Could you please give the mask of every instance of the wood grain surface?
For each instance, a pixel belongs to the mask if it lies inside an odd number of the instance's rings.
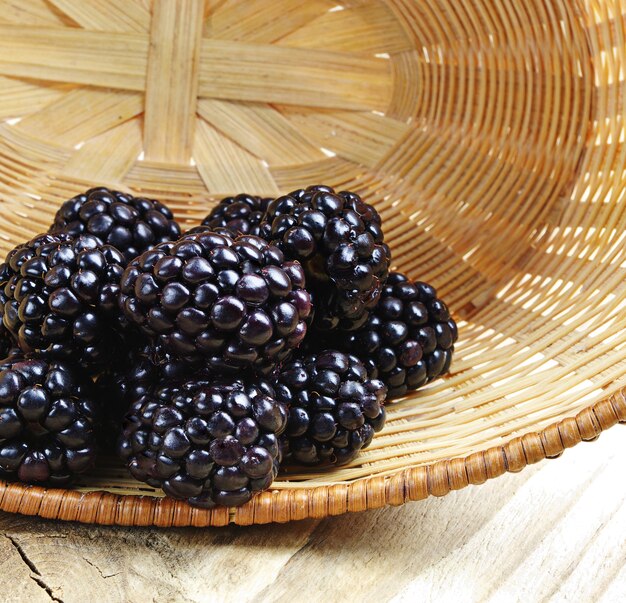
[[[0,582],[3,601],[121,602],[126,601],[318,601],[570,601],[623,601],[626,597],[626,482],[623,478],[623,460],[626,455],[624,429],[614,427],[595,443],[578,446],[556,461],[545,461],[518,474],[509,474],[481,486],[401,507],[328,519],[279,525],[201,529],[132,529],[93,527],[0,514]]]

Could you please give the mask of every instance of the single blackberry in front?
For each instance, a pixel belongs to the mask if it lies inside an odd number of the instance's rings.
[[[36,352],[44,357],[70,360],[90,369],[108,362],[120,338],[115,327],[119,325],[120,313],[118,307],[119,283],[125,264],[124,256],[112,246],[104,245],[93,235],[85,235],[75,238],[62,234],[43,234],[12,250],[0,268],[0,314],[6,327],[24,352]]]
[[[350,192],[335,192],[332,188],[324,186],[312,186],[279,198],[270,203],[260,230],[262,237],[279,245],[287,259],[300,261],[305,269],[308,287],[316,297],[314,325],[323,330],[342,329],[351,331],[364,323],[370,310],[375,307],[388,273],[391,252],[384,241],[380,217],[374,208],[361,200],[359,196]]]
[[[304,272],[298,262],[284,262],[282,251],[257,237],[244,234],[235,238],[209,231],[182,237],[179,241],[160,245],[133,261],[123,274],[120,301],[127,317],[141,328],[146,335],[156,338],[167,353],[194,361],[201,357],[214,372],[231,372],[251,366],[262,372],[270,372],[278,362],[285,360],[306,335],[306,320],[311,310],[310,296],[305,289]]]
[[[81,382],[78,374],[66,363],[49,363],[42,360],[17,358],[2,364],[0,375],[0,475],[30,483],[45,483],[58,484],[70,481],[72,477],[91,468],[96,458],[95,434],[97,415],[90,382]]]
[[[126,417],[124,430],[119,443],[119,451],[130,472],[136,479],[161,488],[171,497],[188,500],[190,504],[202,507],[242,505],[250,499],[254,493],[268,488],[277,474],[280,457],[279,436],[286,426],[287,408],[275,400],[273,390],[266,381],[245,382],[238,380],[223,382],[194,379],[180,384],[165,383],[133,404]]]
[[[226,227],[238,233],[244,234],[259,235],[259,227],[266,211],[269,203],[273,199],[254,196],[244,194],[240,194],[234,197],[228,197],[223,199],[216,205],[202,222],[202,226],[207,226],[213,229],[220,227]]]
[[[157,244],[177,239],[181,232],[179,225],[173,218],[172,212],[163,204],[158,201],[133,196],[129,194],[102,187],[92,189],[65,202],[56,214],[54,222],[50,229],[51,233],[65,233],[74,236],[82,234],[91,234],[119,250],[128,261]]]
[[[448,372],[458,334],[456,323],[450,316],[448,309],[444,302],[437,298],[436,290],[428,283],[411,281],[403,274],[392,271],[384,288],[378,305],[364,326],[354,333],[350,333],[344,345],[363,361],[371,377],[380,379],[388,386],[388,399],[398,398]]]
[[[382,382],[368,378],[365,367],[357,358],[334,350],[326,350],[320,353],[304,356],[291,362],[281,369],[277,376],[276,392],[278,400],[289,406],[289,417],[284,439],[287,452],[293,460],[305,464],[315,464],[326,461],[341,465],[347,463],[357,456],[360,450],[369,446],[375,433],[381,430],[385,422],[385,411],[383,406],[386,395],[386,388]]]

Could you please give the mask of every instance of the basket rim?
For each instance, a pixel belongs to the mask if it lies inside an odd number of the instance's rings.
[[[244,506],[235,508],[219,507],[211,510],[195,508],[185,502],[165,497],[117,494],[104,491],[84,492],[70,489],[50,488],[0,481],[0,510],[30,516],[89,524],[143,527],[217,527],[231,524],[244,525],[279,523],[311,518],[320,519],[346,513],[401,505],[407,502],[422,500],[430,496],[443,496],[452,491],[479,484],[509,472],[518,472],[531,464],[561,456],[564,450],[584,441],[594,441],[605,430],[619,423],[626,423],[626,388],[605,399],[585,408],[572,417],[566,417],[540,430],[512,438],[504,444],[487,448],[464,457],[457,457],[394,472],[388,475],[362,478],[353,482],[307,488],[275,490],[261,493]]]

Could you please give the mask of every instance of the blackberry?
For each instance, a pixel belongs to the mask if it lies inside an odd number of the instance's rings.
[[[374,208],[364,202],[353,192],[336,192],[328,186],[312,186],[279,198],[270,203],[260,230],[262,237],[279,245],[287,259],[300,261],[304,267],[308,286],[316,298],[315,327],[324,330],[342,329],[351,331],[364,323],[370,310],[375,307],[388,273],[391,252],[384,241],[380,217]]]
[[[50,229],[50,233],[64,233],[76,236],[83,234],[91,234],[119,250],[124,256],[129,261],[155,245],[160,243],[177,239],[181,232],[180,227],[174,219],[171,211],[163,204],[155,200],[142,198],[103,187],[91,189],[65,202],[58,211],[53,224]]]
[[[96,458],[95,434],[97,426],[96,406],[93,400],[90,382],[81,382],[77,373],[66,363],[49,363],[43,360],[16,358],[2,363],[0,375],[0,475],[30,483],[66,483],[73,477],[91,468]]]
[[[120,279],[123,273],[125,261],[121,253],[111,246],[104,245],[93,235],[84,235],[74,239],[67,235],[42,234],[10,251],[5,262],[0,268],[0,314],[6,327],[24,352],[36,352],[43,357],[75,361],[85,368],[94,368],[108,360],[120,337],[114,327],[119,324],[118,296]]]
[[[290,355],[306,335],[306,320],[311,310],[310,296],[304,288],[304,272],[298,262],[284,262],[282,251],[256,236],[243,235],[234,238],[209,231],[182,237],[178,242],[161,244],[133,261],[124,273],[121,284],[120,303],[128,318],[142,329],[145,334],[156,339],[168,354],[193,361],[203,358],[210,369],[217,372],[232,372],[249,366],[266,373]]]
[[[386,388],[382,382],[368,378],[366,369],[356,357],[333,350],[325,350],[318,354],[307,355],[293,361],[281,369],[277,377],[276,391],[278,400],[289,406],[289,418],[284,438],[287,451],[295,461],[305,464],[316,464],[327,460],[341,466],[357,456],[360,450],[369,446],[375,433],[381,430],[384,425],[386,414],[383,406],[386,395]]]
[[[253,196],[245,194],[240,194],[234,197],[228,197],[221,200],[211,211],[202,222],[202,226],[207,226],[213,229],[220,227],[226,227],[237,233],[254,235],[258,236],[260,232],[260,225],[268,206],[272,199]]]
[[[412,282],[403,273],[391,272],[377,307],[363,327],[348,336],[347,349],[358,356],[364,363],[371,377],[380,379],[388,386],[388,399],[398,398],[448,372],[458,334],[456,323],[451,317],[445,303],[437,298],[436,290],[429,284],[422,282]]]
[[[277,474],[280,457],[279,435],[285,428],[287,417],[286,408],[275,400],[273,390],[267,382],[258,379],[254,383],[235,380],[228,382],[216,382],[200,379],[194,379],[180,384],[166,382],[133,404],[127,415],[124,430],[119,443],[119,453],[134,477],[155,487],[161,487],[168,496],[186,500],[194,506],[211,507],[216,505],[237,506],[249,501],[254,493],[268,488]]]

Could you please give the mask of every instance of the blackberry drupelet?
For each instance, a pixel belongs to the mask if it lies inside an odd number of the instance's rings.
[[[244,234],[259,235],[259,227],[269,204],[273,199],[254,196],[244,194],[240,194],[234,197],[228,197],[221,200],[211,211],[202,222],[202,226],[207,226],[213,229],[220,227],[226,227],[238,233]]]
[[[295,461],[305,464],[315,464],[326,461],[341,465],[347,463],[357,456],[360,450],[369,446],[375,433],[381,430],[384,425],[386,414],[383,406],[387,389],[381,381],[369,379],[365,367],[356,357],[333,350],[325,350],[320,353],[304,356],[291,362],[281,369],[277,376],[276,392],[278,400],[289,406],[289,418],[284,438],[286,451]]]
[[[388,399],[398,398],[448,372],[458,334],[456,323],[450,316],[448,309],[444,302],[437,298],[436,290],[428,283],[411,281],[403,274],[392,271],[384,288],[378,305],[364,326],[354,333],[350,333],[344,345],[364,362],[370,377],[380,379],[388,386]]]
[[[16,358],[2,363],[0,375],[0,475],[10,478],[16,477],[23,482],[59,484],[69,482],[74,476],[90,469],[96,458],[96,439],[97,415],[90,382],[81,382],[77,373],[68,365],[62,362],[50,363],[42,360]]]
[[[143,397],[133,404],[126,417],[124,430],[119,443],[119,451],[130,472],[136,479],[161,488],[171,497],[188,500],[190,504],[202,507],[242,505],[250,499],[254,493],[268,488],[277,474],[280,457],[279,437],[286,425],[287,409],[275,400],[273,390],[267,382],[257,379],[254,383],[237,380],[222,382],[194,379],[180,384],[162,383],[154,392]]]
[[[312,186],[279,198],[270,203],[260,230],[261,237],[278,244],[287,259],[300,261],[305,269],[308,287],[316,297],[314,325],[321,330],[345,329],[352,330],[362,325],[377,302],[383,285],[388,275],[390,252],[384,241],[380,217],[374,208],[362,201],[358,195],[350,192],[335,192],[332,188],[324,186]]]
[[[73,361],[91,370],[108,361],[120,337],[115,328],[119,323],[118,297],[120,280],[125,264],[123,256],[112,246],[103,245],[96,237],[89,235],[72,238],[68,235],[43,234],[9,252],[4,264],[0,266],[0,312],[4,325],[24,352],[36,352],[43,357]]]
[[[145,253],[130,264],[122,277],[120,303],[130,321],[138,325],[147,336],[156,338],[165,351],[176,357],[196,361],[201,357],[214,372],[231,372],[250,367],[262,372],[270,372],[276,364],[285,360],[306,335],[306,320],[311,310],[310,296],[305,289],[304,272],[298,262],[284,262],[282,251],[256,236],[242,235],[235,238],[209,231],[182,237],[178,242],[162,244]]]
[[[119,250],[129,261],[155,245],[177,239],[181,232],[180,227],[174,219],[171,211],[159,201],[136,197],[129,194],[101,187],[91,189],[65,202],[56,214],[54,222],[50,229],[50,233],[65,233],[74,236],[82,234],[91,234]]]

